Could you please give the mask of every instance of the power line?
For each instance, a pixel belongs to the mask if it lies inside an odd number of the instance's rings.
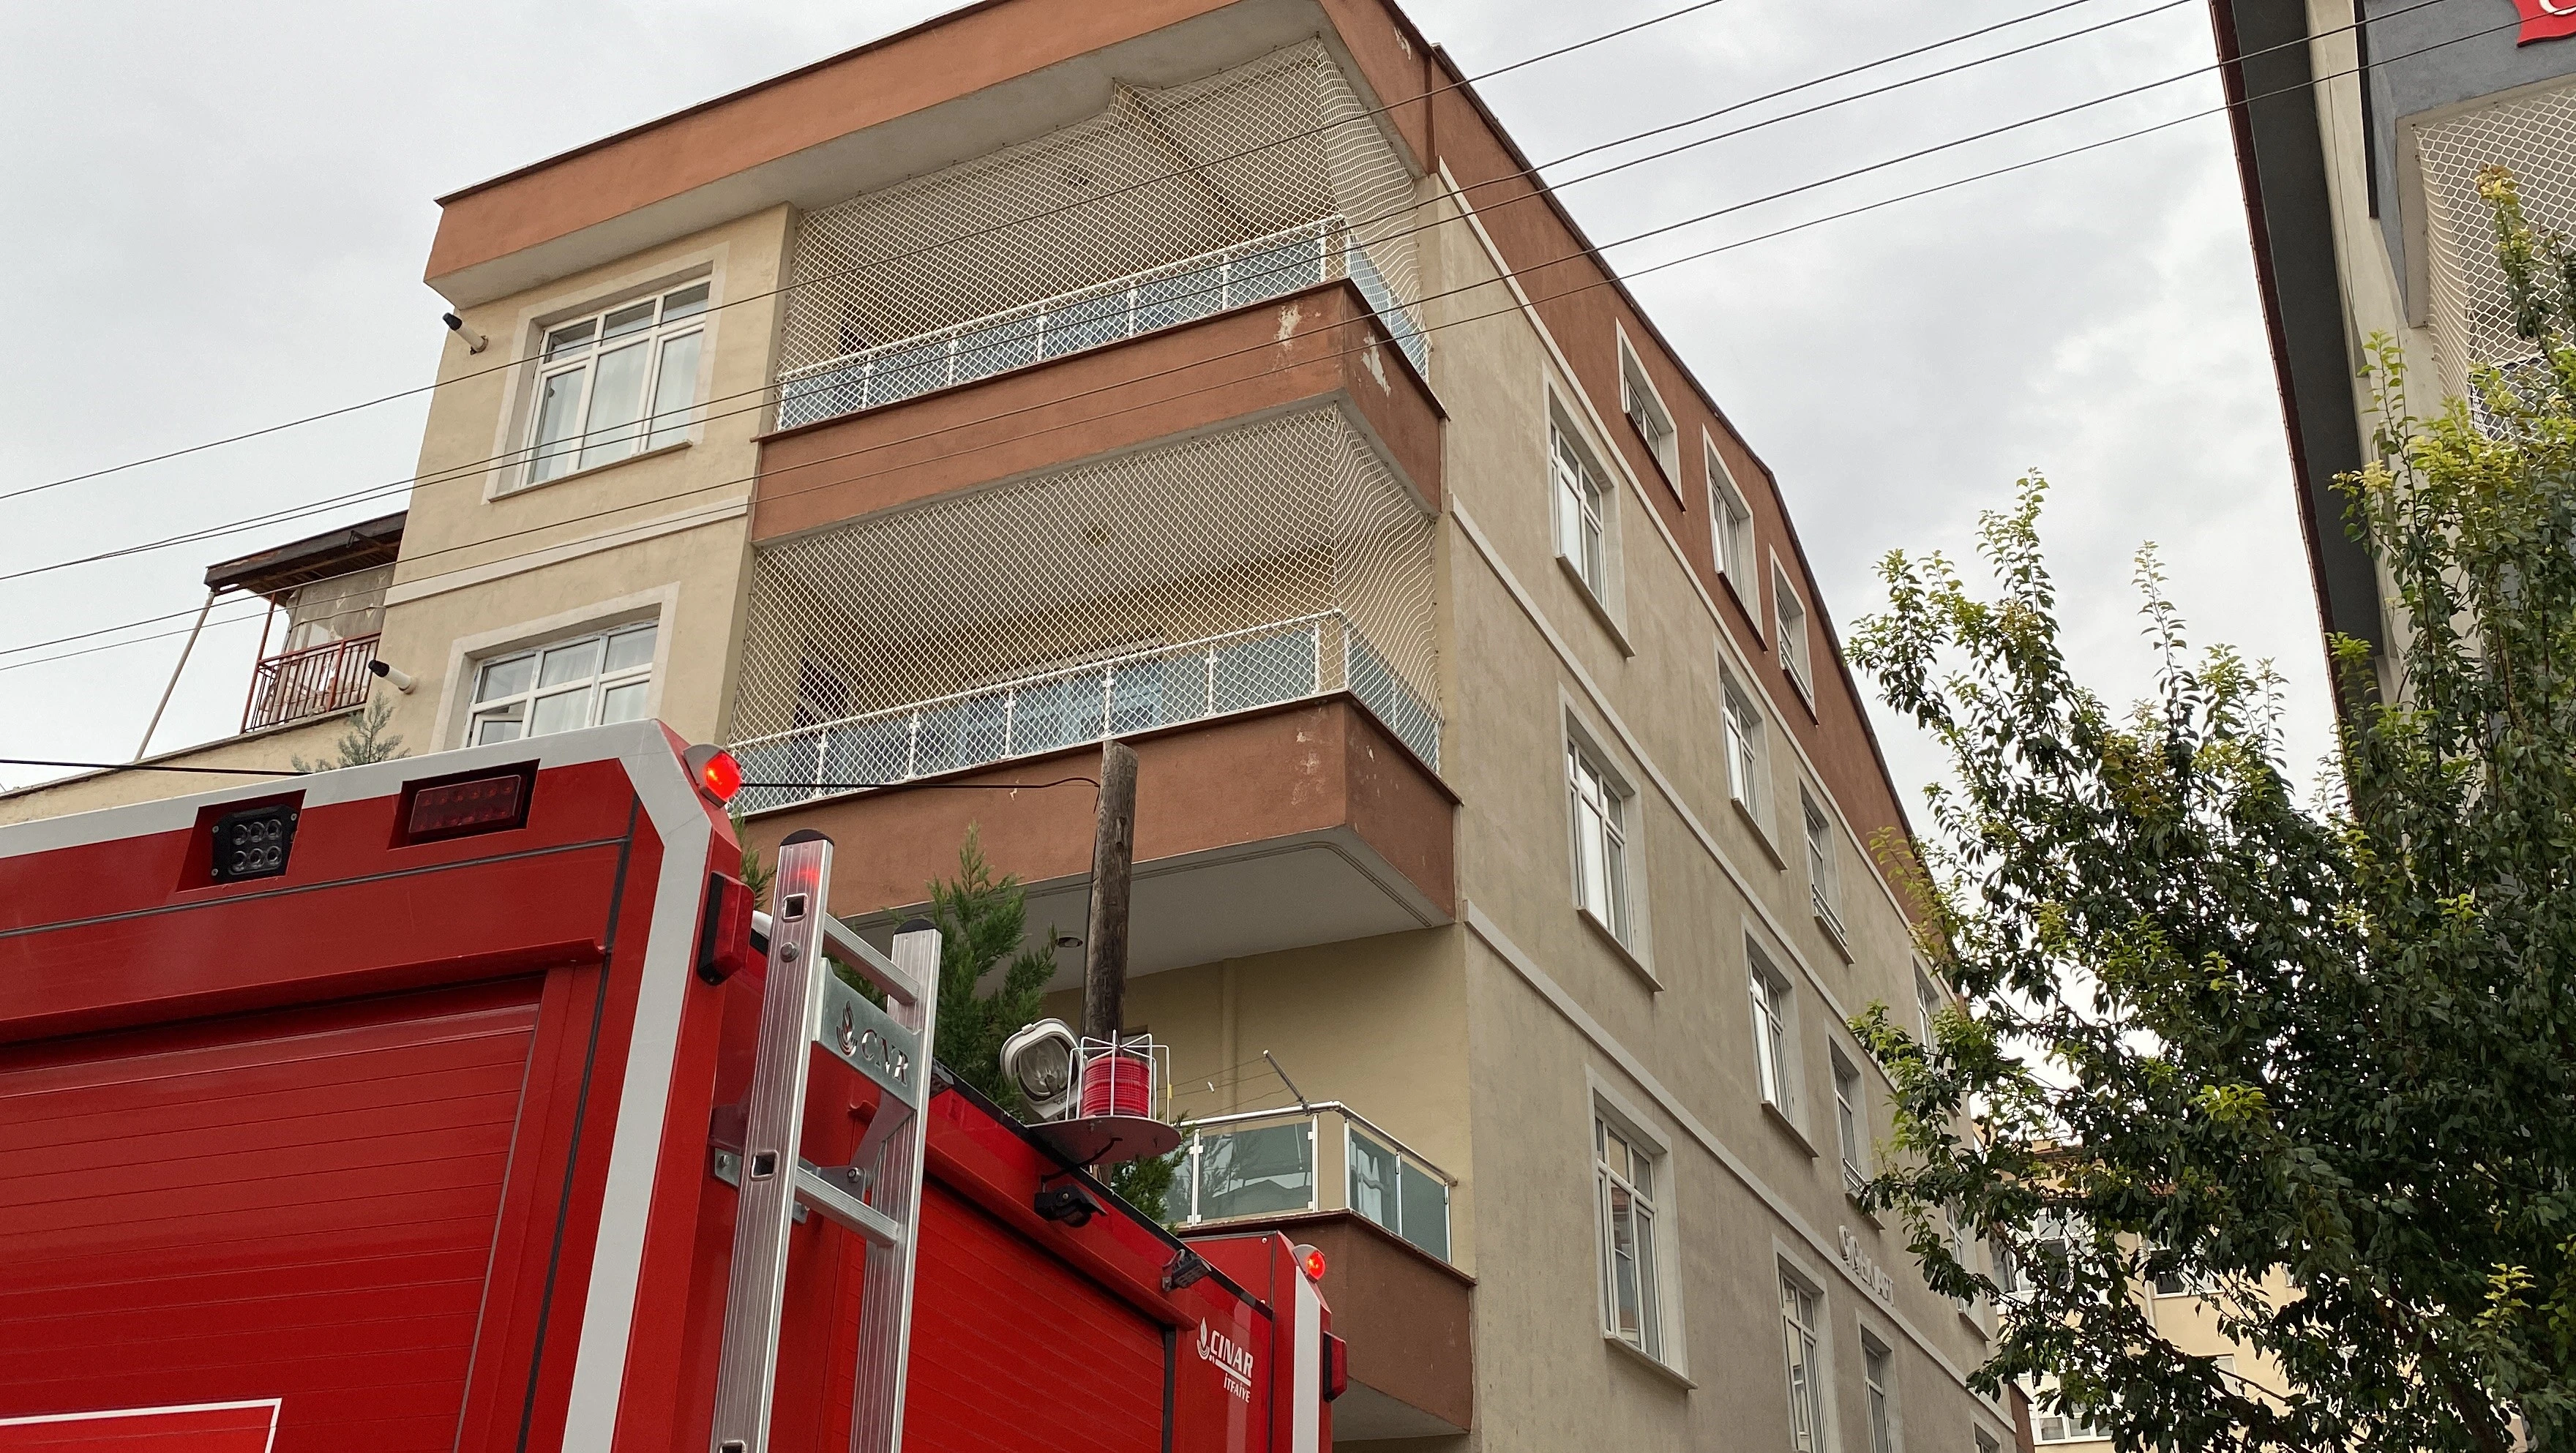
[[[2391,63],[2439,47],[2511,27],[2518,22],[2507,22],[2501,25],[2438,42],[2402,55],[2386,57],[2347,70],[2330,73],[2246,98],[2243,102],[2224,102],[2217,106],[2179,116],[2130,131],[1982,172],[1925,187],[1787,226],[1679,256],[1627,274],[1629,278],[1640,277],[1732,250],[1834,221],[1965,185],[2041,165],[2051,161],[2096,150],[2125,141],[2168,129],[2189,121],[2223,113],[2238,104],[2250,105],[2254,102],[2296,91],[2306,90],[2318,84],[2356,74],[2367,68]],[[1935,151],[1989,137],[1998,133],[2042,120],[2053,119],[2068,110],[2080,109],[2080,105],[2008,125],[1947,143],[1943,143],[1834,176],[1807,183],[1697,216],[1668,224],[1603,245],[1593,251],[1603,251],[1719,216],[1829,184],[1871,171],[1915,159]],[[663,502],[684,496],[756,481],[762,476],[756,474],[698,486],[648,500],[626,501],[606,509],[587,515],[552,521],[523,530],[489,537],[466,544],[446,547],[407,558],[419,559],[456,550],[477,548],[491,543],[496,540],[510,538],[516,535],[555,529],[589,519],[622,512],[635,508],[639,505]],[[1196,360],[1168,369],[1122,381],[1083,393],[1050,400],[1041,405],[1033,405],[1029,408],[1050,407],[1071,399],[1130,386],[1222,360],[1236,354],[1220,354]],[[901,439],[886,441],[842,454],[810,460],[793,467],[801,468],[828,463],[930,437],[971,425],[960,425],[927,431]],[[139,637],[129,640],[33,660],[0,664],[0,671],[7,671],[23,665],[34,665],[89,653],[97,650],[112,649],[117,645],[138,644],[149,640],[165,638],[179,632],[167,632],[154,636]],[[1518,304],[1513,306],[1451,320],[1445,323],[1425,325],[1414,331],[1424,333],[1483,320],[1518,311]],[[1593,282],[1581,284],[1530,300],[1532,305],[1598,287],[1610,285],[1623,280],[1619,276],[1613,275]],[[1542,269],[1585,257],[1588,253],[1578,252],[1564,255],[1501,274],[1504,279],[1514,278],[1523,273]],[[1429,301],[1456,293],[1491,285],[1494,280],[1489,279],[1432,295],[1417,301]],[[766,498],[778,499],[789,498],[812,489],[827,488],[843,481],[833,481],[822,485],[808,486],[803,489],[782,492]],[[1138,408],[1168,403],[1174,398],[1187,397],[1187,394],[1164,396],[1129,408]],[[2109,99],[2168,83],[2175,78],[2168,79],[2114,94]],[[1009,417],[1009,412],[971,421],[972,425],[986,424],[997,418]],[[1128,410],[1117,410],[1108,415],[1094,415],[1080,422],[1095,422],[1099,418]],[[955,457],[954,453],[919,462],[937,462],[937,459]],[[1343,356],[1364,350],[1350,349],[1337,356]],[[1039,430],[1019,437],[1026,438],[1047,430]],[[88,563],[85,561],[61,562],[61,564]],[[498,558],[504,561],[518,557],[504,556]],[[2419,0],[2419,3],[2435,3],[2435,0]],[[1029,409],[1008,411],[1014,413],[1029,411]],[[773,475],[782,474],[786,471],[772,471]],[[59,568],[59,566],[38,567],[44,569]],[[156,548],[156,545],[136,548]],[[1362,347],[1374,347],[1373,343]],[[128,624],[141,624],[146,622],[136,622]],[[434,580],[437,576],[425,577]],[[499,563],[494,561],[482,564]]]
[[[1272,148],[1311,138],[1343,125],[1372,120],[1402,106],[1427,105],[1435,96],[1714,7],[1724,0],[1695,0],[1691,3],[1621,28],[1588,37],[1428,91],[1234,153],[1075,200],[1049,210],[947,238],[862,265],[737,298],[710,308],[711,312],[775,296],[806,286],[886,265],[1083,207],[1099,204],[1131,191],[1180,178]],[[445,379],[198,444],[0,493],[2,501],[237,443],[397,401],[518,366],[527,361],[514,359]]]
[[[11,575],[0,575],[0,581],[79,564],[93,563],[162,548],[199,542],[358,502],[391,497],[395,493],[428,484],[448,483],[498,465],[512,465],[528,452],[524,447],[502,453],[441,468],[302,505],[285,506],[258,516],[193,530],[137,545],[121,547]],[[1589,146],[1542,163],[1480,180],[1461,189],[1464,193],[1472,193],[1517,180],[1538,178],[1546,169],[1620,145],[1695,124],[1838,79],[1889,64],[2081,4],[2087,0],[2064,0],[2036,12],[1929,43],[1775,90],[1695,116]],[[1925,81],[1935,79],[2139,19],[2188,2],[2184,0],[2165,0],[2150,8],[2006,51],[1978,58],[1940,70],[1900,80],[1700,138],[1661,151],[1619,162],[1552,185],[1552,190],[1560,192],[1582,183],[1685,151],[1749,133],[1783,121],[1797,119],[1854,101],[1868,99]],[[642,422],[647,431],[660,421],[688,417],[697,424],[765,409],[775,389],[775,382],[765,381],[752,389],[697,402],[680,409],[670,410]],[[758,400],[747,408],[700,415],[711,404],[745,398]],[[1392,241],[1424,231],[1441,224],[1433,221],[1402,229],[1379,241]],[[1069,209],[1070,204],[1022,220],[1037,220]],[[1395,210],[1360,221],[1363,226],[1392,217]],[[481,372],[519,366],[531,360],[517,360]],[[818,282],[858,270],[853,269],[807,281]],[[960,241],[985,234],[977,231],[949,240]],[[482,375],[474,372],[444,382],[451,383]],[[883,261],[890,262],[915,254],[899,254]],[[1230,158],[1220,158],[1204,165],[1216,165]],[[1247,155],[1262,148],[1255,147],[1236,155]],[[787,288],[753,296],[765,297]],[[1486,72],[1487,77],[1502,72]]]
[[[509,453],[438,471],[439,478],[417,476],[332,497],[308,506],[288,506],[241,521],[229,522],[134,545],[125,546],[0,575],[1,582],[150,551],[246,531],[300,516],[317,513],[365,498],[384,498],[397,491],[410,488],[421,482],[445,483],[523,454],[525,450],[514,450]],[[1781,190],[1767,195],[1707,212],[1605,244],[1590,250],[1601,252],[1634,243],[1678,228],[1695,225],[1725,215],[1895,165],[1956,146],[1965,145],[2010,131],[2023,128],[2189,78],[2213,68],[2199,67],[2103,96],[2094,97],[2062,108],[1950,141],[1935,144],[1910,153]],[[1587,181],[1683,151],[1706,145],[1770,125],[1774,122],[1811,114],[1836,106],[1880,95],[1923,81],[1954,73],[1975,64],[1983,64],[1981,59],[1922,76],[1907,78],[1818,104],[1800,111],[1759,121],[1746,126],[1696,139],[1659,152],[1613,164],[1555,185],[1553,189],[1560,191]],[[765,409],[772,385],[765,382],[757,388],[706,402],[722,402],[732,398],[757,397],[762,401],[743,409],[705,415],[703,422]],[[2091,33],[2112,24],[2123,23],[2172,8],[2185,0],[2164,0],[2160,4],[2113,21],[2038,43],[2043,44]],[[1461,190],[1472,191],[1535,175],[1546,167],[1559,164],[1564,158],[1484,179]],[[1566,254],[1546,262],[1515,270],[1515,274],[1582,258],[1584,252]],[[1412,235],[1444,224],[1438,220],[1419,224],[1396,233],[1386,240]],[[1684,122],[1673,123],[1639,135],[1648,135],[1704,120],[1733,108],[1722,109]],[[697,493],[742,482],[733,480],[692,487],[680,493]],[[511,534],[520,534],[554,528],[573,521],[556,521]],[[474,548],[495,539],[510,538],[509,533],[450,548],[457,549]],[[650,501],[631,501],[599,514],[619,512]],[[1149,380],[1160,375],[1146,375],[1110,387],[1123,387]],[[1586,150],[1597,151],[1633,138],[1621,138]],[[1414,306],[1449,294],[1443,292],[1415,300]],[[1772,93],[1775,97],[1817,82],[1811,82]],[[1179,367],[1186,368],[1217,360],[1204,358]],[[1002,414],[971,422],[978,424],[989,423],[994,418],[1010,416]],[[691,404],[686,412],[693,414],[706,403]],[[2004,55],[2019,54],[2036,46],[2026,46]],[[1030,407],[1045,407],[1065,400],[1050,400],[1048,404]],[[2418,0],[2418,3],[2435,3],[2435,0]],[[1422,327],[1416,333],[1432,331]],[[666,501],[678,495],[660,497]],[[1452,293],[1470,289],[1451,289]],[[1260,349],[1242,350],[1254,353]],[[1569,154],[1579,156],[1587,152]],[[1984,59],[2001,59],[1997,56]],[[1839,74],[1851,74],[1848,70]],[[1178,368],[1164,372],[1176,372]]]

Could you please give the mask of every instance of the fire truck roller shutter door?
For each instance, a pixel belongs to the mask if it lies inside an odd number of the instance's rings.
[[[1161,1328],[991,1216],[935,1184],[926,1188],[906,1421],[905,1453],[983,1453],[996,1449],[1044,1449],[1051,1453],[1159,1453],[1163,1446],[1164,1356]]]
[[[273,1453],[446,1451],[453,1442],[537,1016],[538,981],[530,979],[0,1048],[0,1418],[278,1398]]]

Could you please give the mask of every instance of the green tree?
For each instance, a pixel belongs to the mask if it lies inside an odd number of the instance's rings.
[[[1015,875],[994,876],[980,846],[979,833],[971,826],[960,848],[957,877],[929,884],[930,919],[942,935],[941,985],[935,1036],[935,1056],[951,1072],[1017,1117],[1029,1113],[1023,1096],[1000,1069],[999,1050],[1009,1036],[1041,1017],[1045,986],[1056,970],[1050,944],[1025,946],[1025,890]],[[986,988],[998,969],[999,981]]]
[[[2042,482],[2023,480],[2017,509],[1985,517],[1979,549],[1997,584],[1981,597],[1941,557],[1886,559],[1891,607],[1857,631],[1851,652],[1893,705],[1945,745],[1955,785],[1932,793],[1923,863],[1890,853],[1929,905],[1921,945],[1962,994],[1921,1045],[1877,1006],[1855,1025],[1897,1084],[1896,1151],[1869,1197],[1903,1213],[1928,1281],[1951,1295],[1997,1291],[1990,1262],[1957,1256],[1937,1228],[1949,1208],[2013,1254],[2020,1284],[1978,1385],[2039,1373],[2057,1378],[2062,1408],[2111,1427],[2121,1449],[2481,1450],[2576,1446],[2576,412],[2576,263],[2563,241],[2532,236],[2502,175],[2486,179],[2525,332],[2543,360],[2511,377],[2479,369],[2484,428],[2458,399],[2427,421],[2410,417],[2395,349],[2377,344],[2378,458],[2348,482],[2355,528],[2395,584],[2397,693],[2380,699],[2362,643],[2338,641],[2341,774],[2322,807],[2303,806],[2282,763],[2277,677],[2222,648],[2194,653],[2149,552],[2139,558],[2149,636],[2162,664],[2153,699],[2116,712],[2069,673],[2038,535]],[[2159,1275],[2201,1283],[2221,1329],[2279,1360],[2286,1386],[2257,1388],[2157,1338],[2135,1296]],[[2260,1283],[2277,1268],[2292,1294],[2267,1298]]]
[[[1019,1088],[1000,1071],[999,1052],[1008,1037],[1042,1017],[1045,986],[1055,972],[1052,928],[1040,945],[1026,945],[1025,888],[1014,875],[994,876],[980,848],[979,834],[971,826],[960,850],[957,877],[930,884],[931,920],[942,934],[941,994],[935,1036],[935,1057],[953,1073],[1017,1117],[1030,1113]],[[1106,1185],[1129,1204],[1160,1217],[1179,1160],[1176,1155],[1124,1162],[1109,1169]]]
[[[300,756],[291,756],[290,765],[298,773],[317,772],[392,760],[408,755],[401,750],[403,737],[385,733],[394,708],[390,699],[370,703],[349,724],[348,730],[335,742],[333,756],[319,762],[308,762]]]

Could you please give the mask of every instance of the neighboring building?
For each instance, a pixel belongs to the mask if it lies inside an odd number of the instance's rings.
[[[2345,528],[2344,502],[2332,480],[2372,458],[2370,381],[2358,377],[2373,333],[2401,342],[2415,371],[2409,393],[2416,413],[2435,413],[2442,395],[2465,395],[2472,361],[2510,367],[2533,353],[2512,329],[2502,274],[2492,254],[2492,215],[2473,183],[2488,164],[2511,168],[2534,226],[2576,232],[2576,4],[2547,0],[2211,0],[2225,74],[2260,284],[2283,401],[2313,578],[2327,629],[2372,642],[2384,691],[2393,687],[2386,658],[2401,631],[2372,560]]]
[[[206,613],[239,595],[267,600],[261,641],[245,691],[239,731],[228,738],[140,757],[138,763],[249,769],[283,768],[298,757],[325,762],[378,683],[370,668],[383,627],[386,593],[404,537],[405,513],[393,513],[213,565],[205,572]],[[215,779],[200,775],[144,771],[95,771],[0,793],[0,823],[31,820],[202,790]],[[183,668],[196,642],[192,631],[179,661]]]
[[[2275,1359],[2229,1336],[2219,1327],[2217,1307],[2187,1277],[2167,1276],[2154,1279],[2141,1295],[2148,1322],[2157,1335],[2186,1356],[2211,1358],[2222,1377],[2232,1380],[2240,1394],[2277,1403],[2286,1398],[2285,1381]],[[2027,1404],[2022,1414],[2029,1426],[2031,1447],[2067,1453],[2112,1453],[2110,1430],[2093,1420],[2055,1408],[2052,1402],[2053,1380],[2042,1380],[2020,1391]],[[2290,1294],[2286,1277],[2276,1271],[2266,1277],[2262,1290],[2268,1297],[2283,1298]]]
[[[1850,1201],[1889,1125],[1888,1083],[1844,1026],[1869,1004],[1938,1005],[1877,851],[1906,825],[1776,484],[1442,54],[1384,0],[991,1],[447,197],[428,272],[465,324],[446,350],[375,655],[418,680],[392,725],[419,752],[645,714],[738,748],[756,842],[815,827],[837,841],[834,906],[890,926],[953,866],[965,831],[1031,887],[1033,928],[1081,926],[1094,803],[1077,785],[978,792],[849,783],[1044,784],[1088,772],[1107,733],[1140,753],[1130,1021],[1169,1045],[1195,1138],[1176,1213],[1284,1225],[1323,1247],[1355,1387],[1335,1408],[1338,1440],[1488,1449],[1720,1446],[1794,1453],[1994,1453],[2017,1436],[2013,1410],[1970,1394],[1992,1312],[1932,1295],[1910,1269],[1904,1236]],[[91,783],[19,794],[18,810],[64,810]]]

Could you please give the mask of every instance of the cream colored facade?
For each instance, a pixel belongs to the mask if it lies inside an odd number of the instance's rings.
[[[1388,1406],[1346,1408],[1344,1442],[1446,1450],[1721,1447],[1783,1453],[1987,1453],[2014,1441],[2010,1413],[1964,1386],[1985,1351],[1992,1312],[1933,1295],[1911,1268],[1904,1227],[1878,1224],[1846,1195],[1836,1066],[1855,1072],[1863,1170],[1889,1131],[1888,1084],[1845,1022],[1881,1002],[1912,1024],[1921,977],[1906,916],[1856,822],[1884,819],[1894,801],[1770,481],[1745,471],[1733,483],[1755,507],[1739,575],[1711,572],[1711,458],[1751,459],[1636,315],[1562,313],[1552,326],[1511,273],[1502,228],[1527,228],[1407,142],[1419,203],[1416,242],[1441,480],[1434,554],[1441,737],[1436,780],[1455,802],[1453,910],[1439,926],[1165,969],[1131,983],[1127,1019],[1173,1047],[1179,1109],[1196,1119],[1281,1106],[1264,1051],[1314,1100],[1342,1101],[1451,1178],[1446,1260],[1472,1281],[1474,1417],[1461,1430]],[[588,631],[655,622],[646,711],[693,741],[730,734],[781,325],[780,289],[807,209],[838,201],[810,167],[791,184],[711,182],[690,200],[578,228],[579,247],[528,247],[445,275],[468,332],[447,342],[378,656],[417,679],[391,723],[415,754],[464,744],[479,662]],[[686,441],[522,488],[540,351],[550,325],[704,280],[712,286],[695,422]],[[1154,56],[1166,70],[1210,72],[1321,32],[1364,97],[1429,56],[1410,24],[1380,4],[1220,3]],[[1626,1339],[1606,1306],[1600,1128],[1635,1144],[1651,1166],[1650,1330]],[[1624,840],[1624,935],[1581,907],[1569,749],[1610,783]],[[1607,563],[1597,592],[1563,553],[1550,458],[1560,429],[1601,473]],[[1620,398],[1590,361],[1635,351],[1686,428],[1666,448],[1678,465],[1643,464]],[[129,774],[0,798],[0,819],[69,811],[188,785]],[[958,129],[995,147],[1030,139],[1064,103],[948,98]],[[336,719],[198,751],[191,762],[320,754]],[[1758,787],[1737,800],[1721,721],[1731,692],[1758,716]],[[1783,590],[1797,593],[1805,684],[1782,657]],[[1755,979],[1776,1026],[1778,1082],[1765,1094]],[[1819,1417],[1804,1429],[1793,1407],[1792,1355],[1808,1369]],[[745,209],[671,237],[662,218],[720,208],[737,195]],[[1004,10],[1072,28],[1093,18],[1034,0]],[[1335,1182],[1347,1172],[1335,1146],[1313,1168]],[[1869,788],[1869,806],[1844,801],[1832,781]],[[1873,1397],[1889,1418],[1886,1444],[1873,1441]],[[602,237],[653,238],[620,254]],[[1795,1314],[1814,1341],[1793,1355]]]

